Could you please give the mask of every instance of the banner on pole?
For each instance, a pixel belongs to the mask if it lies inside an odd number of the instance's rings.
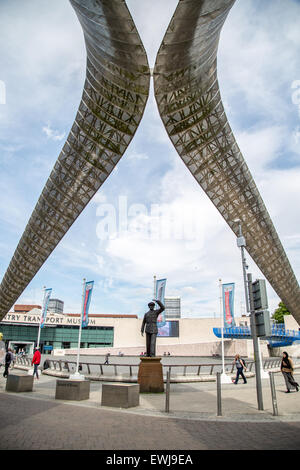
[[[48,305],[52,290],[52,288],[48,288],[50,289],[45,289],[43,306],[40,323],[40,327],[43,328],[44,326],[47,313]]]
[[[165,304],[165,291],[166,283],[167,279],[161,279],[156,281],[156,294],[155,298]],[[166,324],[165,317],[165,311],[164,311],[157,317],[158,328],[162,327]]]
[[[90,281],[85,283],[84,292],[83,306],[82,317],[82,328],[84,328],[88,326],[88,312],[90,304],[94,281]]]
[[[235,326],[234,315],[234,294],[235,284],[233,283],[229,283],[225,284],[222,284],[223,307],[224,322],[224,326],[225,328],[229,328]]]

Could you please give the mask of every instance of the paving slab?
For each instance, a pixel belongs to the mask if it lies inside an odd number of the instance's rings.
[[[141,394],[139,406],[127,409],[101,406],[101,396],[102,382],[90,382],[90,398],[81,402],[73,401],[55,400],[56,378],[40,374],[40,379],[34,379],[33,392],[15,393],[5,391],[6,381],[0,374],[0,414],[1,418],[0,441],[0,449],[120,449],[151,449],[244,450],[264,449],[300,450],[300,392],[285,393],[285,383],[282,375],[279,373],[275,375],[275,385],[279,415],[274,417],[269,379],[262,379],[263,403],[265,409],[258,411],[255,378],[249,378],[247,384],[239,383],[222,385],[222,416],[217,416],[217,392],[216,383],[208,382],[170,384],[170,413],[165,412],[165,393]],[[300,371],[295,373],[296,381],[300,382]]]

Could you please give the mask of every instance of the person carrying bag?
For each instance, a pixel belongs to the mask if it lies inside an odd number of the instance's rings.
[[[299,388],[299,384],[294,380],[293,373],[294,366],[292,361],[289,357],[288,353],[283,351],[283,355],[281,363],[281,371],[284,377],[287,389],[288,390],[284,393],[290,393],[291,389],[295,388],[298,393]]]

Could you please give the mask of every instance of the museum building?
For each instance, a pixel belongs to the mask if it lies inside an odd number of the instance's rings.
[[[141,329],[142,319],[136,315],[114,314],[90,314],[87,328],[82,328],[80,348],[81,346],[81,354],[93,355],[110,353],[114,354],[139,355],[145,351],[145,336],[141,336]],[[169,353],[173,355],[190,355],[209,356],[221,353],[221,341],[213,334],[213,328],[222,326],[220,318],[176,318],[167,320],[163,327],[159,328],[156,346],[158,356]],[[0,332],[2,332],[6,347],[10,347],[17,352],[21,349],[25,350],[28,354],[32,354],[37,343],[41,309],[40,305],[19,305],[15,304],[13,312],[7,313],[0,323]],[[77,354],[80,320],[80,314],[52,314],[48,313],[45,322],[45,326],[41,328],[40,345],[42,354]],[[234,355],[236,350],[242,354],[246,354],[250,341],[244,340],[226,339],[225,344],[225,354]],[[248,319],[244,317],[236,320],[237,324],[246,324]]]
[[[15,350],[23,349],[31,355],[37,342],[40,319],[41,309],[40,305],[14,305],[14,311],[7,314],[0,323],[0,332],[2,332],[6,347],[11,347]],[[46,318],[45,325],[41,330],[40,340],[41,352],[45,354],[50,353],[55,349],[68,349],[78,347],[78,337],[80,314],[48,314]],[[87,348],[112,347],[114,343],[114,319],[125,318],[133,318],[137,319],[137,315],[90,315],[88,327],[82,329],[81,340],[81,348]]]

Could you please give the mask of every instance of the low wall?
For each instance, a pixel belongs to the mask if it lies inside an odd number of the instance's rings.
[[[300,344],[293,344],[295,345],[288,346],[284,346],[270,349],[270,356],[273,357],[278,357],[283,355],[281,354],[285,351],[288,352],[289,356],[293,357],[294,358],[300,358]]]
[[[206,357],[218,355],[222,357],[222,342],[220,340],[216,341],[190,344],[156,345],[156,355],[163,356],[169,353],[173,356],[201,356]],[[224,342],[224,355],[230,357],[239,354],[246,357],[253,357],[253,349],[251,346],[252,340],[225,339]],[[138,356],[143,352],[145,352],[146,348],[136,347],[117,348],[111,347],[104,348],[80,348],[80,356],[89,355],[104,355],[108,353],[117,356],[121,353],[125,355]],[[63,352],[68,355],[77,355],[77,349],[68,349]],[[265,357],[269,356],[268,349],[262,348],[262,353]],[[58,355],[57,350],[53,350],[53,355]],[[59,350],[60,355],[62,355],[62,350]]]

